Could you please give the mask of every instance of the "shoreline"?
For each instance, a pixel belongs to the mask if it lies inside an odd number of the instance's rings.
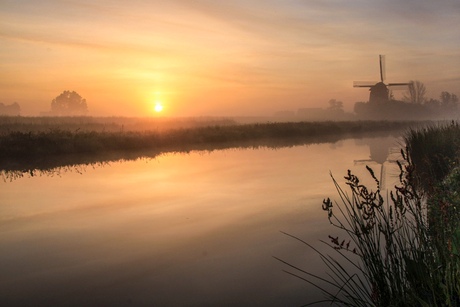
[[[404,131],[415,126],[426,125],[428,122],[415,122],[364,121],[360,122],[300,122],[266,123],[231,125],[208,125],[192,128],[184,128],[159,131],[127,131],[113,132],[77,130],[53,130],[33,132],[22,132],[14,131],[0,135],[0,172],[20,172],[33,174],[33,170],[44,171],[49,171],[56,168],[83,164],[87,165],[122,160],[131,160],[145,157],[152,158],[160,154],[173,152],[208,151],[235,148],[257,148],[261,147],[274,148],[322,143],[333,143],[345,138],[361,138],[382,135],[400,134]]]

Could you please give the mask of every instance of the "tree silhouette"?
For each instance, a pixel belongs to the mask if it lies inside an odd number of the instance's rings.
[[[444,91],[443,91],[440,96],[441,100],[441,104],[443,107],[452,108],[457,108],[459,99],[458,98],[455,94],[452,94],[448,92]]]
[[[81,97],[77,92],[73,91],[65,91],[51,101],[51,113],[55,115],[62,115],[66,116],[77,115],[85,115],[88,111],[87,107],[86,100]]]
[[[328,109],[335,112],[343,112],[343,102],[341,101],[337,101],[336,99],[332,99],[328,101],[329,106]]]
[[[421,104],[425,103],[426,99],[425,94],[426,94],[426,90],[425,85],[421,82],[417,80],[413,81],[410,81],[408,92],[407,94],[404,94],[403,101],[413,103]]]

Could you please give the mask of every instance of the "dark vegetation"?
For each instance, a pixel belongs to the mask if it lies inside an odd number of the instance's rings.
[[[82,98],[78,93],[74,91],[70,91],[66,90],[52,100],[51,105],[51,115],[58,116],[66,116],[85,115],[88,111],[87,102],[86,104],[86,99]]]
[[[66,90],[56,97],[51,101],[51,110],[48,112],[43,112],[44,115],[53,116],[83,116],[88,113],[88,109],[86,99],[82,98],[78,93],[74,91],[70,91]],[[2,103],[0,103],[0,116],[20,116],[21,109],[18,103],[14,102],[13,104],[9,105],[5,105]]]
[[[111,161],[119,159],[147,156],[151,157],[164,152],[187,152],[191,150],[209,150],[234,147],[257,147],[262,146],[275,147],[314,143],[333,142],[345,137],[364,137],[376,132],[387,134],[391,131],[398,131],[419,123],[411,122],[365,121],[359,122],[296,122],[237,124],[234,120],[222,119],[131,119],[87,118],[83,117],[67,118],[19,118],[5,117],[0,120],[0,169],[4,171],[14,171],[29,172],[35,170],[46,170],[55,167],[82,163],[89,164],[101,161]]]
[[[459,117],[459,100],[456,94],[450,93],[445,91],[440,94],[439,99],[429,98],[425,97],[425,87],[421,81],[410,81],[412,82],[408,92],[401,101],[390,98],[388,101],[378,102],[356,102],[354,106],[354,111],[358,119],[381,119],[404,120],[425,120],[429,119],[433,120],[456,119]]]
[[[360,306],[460,306],[460,170],[458,166],[460,149],[460,128],[458,124],[453,123],[449,125],[441,125],[420,129],[412,129],[406,136],[407,147],[401,151],[402,157],[398,164],[401,171],[399,184],[386,196],[372,170],[368,168],[369,173],[375,184],[372,188],[365,185],[349,171],[345,179],[350,192],[345,192],[334,179],[340,200],[336,203],[327,198],[322,205],[331,224],[343,234],[330,236],[324,243],[334,250],[332,255],[321,252],[308,243],[296,238],[316,251],[326,265],[329,272],[329,278],[311,274],[294,265],[287,264],[296,271],[290,273],[316,286],[323,291],[326,296],[325,301],[339,305]]]
[[[453,122],[449,125],[432,125],[422,129],[411,129],[406,136],[408,149],[411,153],[413,164],[417,166],[417,184],[427,191],[431,191],[436,184],[444,179],[452,169],[458,166],[460,155],[460,128],[458,123]]]

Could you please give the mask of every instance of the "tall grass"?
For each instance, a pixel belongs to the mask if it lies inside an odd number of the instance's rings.
[[[449,124],[441,124],[433,125],[420,129],[410,129],[406,135],[405,139],[411,158],[416,169],[418,183],[425,190],[429,190],[438,182],[444,179],[458,161],[458,156],[460,148],[460,128],[458,122],[452,122]]]
[[[322,241],[334,250],[331,255],[321,252],[310,244],[298,239],[317,252],[327,267],[328,277],[313,275],[293,265],[287,264],[293,269],[288,272],[318,287],[325,295],[325,301],[338,305],[357,306],[460,306],[460,169],[456,167],[458,163],[459,143],[456,136],[460,129],[457,124],[410,131],[406,138],[407,148],[401,151],[403,159],[399,162],[400,172],[399,183],[387,198],[383,196],[379,181],[371,168],[366,167],[375,185],[371,188],[361,183],[360,179],[349,171],[346,177],[347,190],[343,189],[333,177],[340,201],[334,202],[328,198],[324,200],[322,207],[327,213],[328,220],[341,234],[330,235],[328,241]],[[445,168],[438,168],[435,164],[439,161],[445,162]],[[443,149],[450,146],[454,147],[444,155]],[[428,178],[419,176],[433,176]]]

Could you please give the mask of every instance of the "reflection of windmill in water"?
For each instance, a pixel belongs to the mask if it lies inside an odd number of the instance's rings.
[[[408,82],[404,83],[391,83],[385,84],[386,73],[385,66],[385,55],[379,55],[380,69],[380,82],[376,81],[355,81],[353,85],[355,87],[365,87],[370,88],[369,90],[370,92],[369,103],[378,103],[387,102],[390,100],[389,95],[389,87],[395,87],[395,89],[402,86],[409,86],[413,83]]]
[[[382,190],[386,189],[388,173],[387,175],[387,167],[390,165],[394,166],[399,157],[400,153],[400,149],[396,145],[396,139],[391,137],[383,139],[381,138],[369,139],[365,141],[369,145],[370,151],[370,155],[369,159],[359,160],[355,160],[355,165],[360,164],[366,164],[375,163],[380,164],[380,177],[377,172],[376,175],[380,182],[380,186]],[[396,174],[391,174],[396,178],[398,177],[398,173],[394,173]],[[372,168],[372,164],[368,166]],[[394,156],[399,155],[396,157]]]

